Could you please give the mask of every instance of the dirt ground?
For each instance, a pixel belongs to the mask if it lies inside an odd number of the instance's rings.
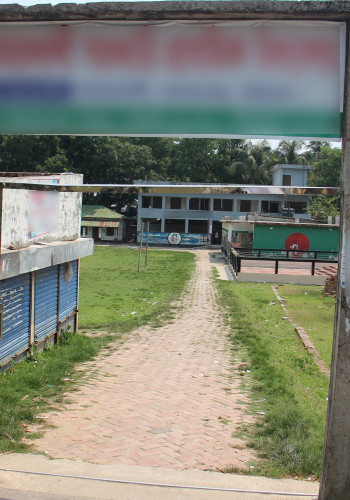
[[[61,411],[54,411],[42,416],[53,427],[45,430],[44,436],[35,442],[36,448],[54,458],[65,458],[103,464],[128,464],[171,468],[181,470],[190,468],[223,470],[226,466],[245,467],[254,456],[253,451],[247,448],[244,440],[233,437],[241,425],[253,421],[247,407],[248,395],[240,386],[242,379],[237,368],[240,363],[239,359],[233,360],[221,311],[217,303],[214,287],[211,278],[213,256],[210,250],[200,250],[195,252],[197,257],[196,270],[187,290],[177,307],[174,320],[167,325],[156,328],[144,327],[127,335],[124,341],[111,353],[102,353],[94,361],[84,365],[88,376],[78,389],[67,395],[70,401]]]

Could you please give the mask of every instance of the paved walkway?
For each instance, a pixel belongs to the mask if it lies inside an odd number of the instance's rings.
[[[241,380],[237,368],[239,361],[233,363],[232,356],[211,280],[211,267],[207,250],[197,251],[197,268],[188,290],[180,303],[176,319],[168,325],[155,329],[148,327],[129,334],[123,344],[110,355],[101,355],[87,367],[94,374],[76,391],[67,395],[72,402],[61,412],[53,412],[44,416],[46,421],[56,427],[46,430],[44,437],[34,443],[37,448],[56,458],[78,459],[89,462],[104,464],[126,464],[174,468],[180,470],[188,468],[207,469],[221,469],[229,465],[244,467],[254,456],[242,440],[231,437],[242,423],[251,421],[246,408],[247,396],[240,387]]]
[[[311,276],[311,263],[295,262],[286,262],[280,261],[278,273],[286,275],[302,275]],[[241,273],[263,273],[267,274],[274,273],[275,263],[274,261],[242,261]],[[336,275],[338,269],[337,264],[326,265],[322,263],[317,263],[315,267],[315,275],[318,276],[327,276],[325,277]]]

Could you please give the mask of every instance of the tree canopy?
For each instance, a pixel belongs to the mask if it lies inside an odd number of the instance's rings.
[[[271,167],[277,163],[298,164],[311,164],[313,168],[310,175],[310,184],[317,186],[338,186],[340,181],[341,153],[340,148],[333,148],[324,142],[281,141],[274,150],[267,141],[254,142],[243,139],[207,139],[139,138],[87,136],[36,136],[2,135],[0,139],[0,170],[4,172],[43,172],[56,173],[64,171],[82,173],[86,183],[131,183],[136,180],[156,180],[184,182],[251,184],[272,184]],[[109,204],[113,203],[113,197],[98,198],[89,201]]]

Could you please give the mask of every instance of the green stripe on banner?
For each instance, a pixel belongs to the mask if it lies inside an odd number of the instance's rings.
[[[97,134],[174,135],[236,135],[321,137],[328,138],[341,138],[342,114],[336,111],[300,110],[273,110],[193,108],[165,108],[146,106],[117,108],[109,107],[89,107],[45,106],[24,106],[18,107],[0,106],[0,133],[5,134]]]

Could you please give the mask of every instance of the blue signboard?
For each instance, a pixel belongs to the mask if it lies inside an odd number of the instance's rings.
[[[184,245],[191,246],[202,246],[210,244],[211,236],[207,234],[197,234],[181,233],[173,232],[169,233],[157,232],[149,232],[149,244],[167,245],[174,246],[180,246]],[[144,231],[143,236],[144,243],[147,238],[147,233]],[[140,240],[140,236],[141,232],[138,232],[137,237],[138,243]]]

